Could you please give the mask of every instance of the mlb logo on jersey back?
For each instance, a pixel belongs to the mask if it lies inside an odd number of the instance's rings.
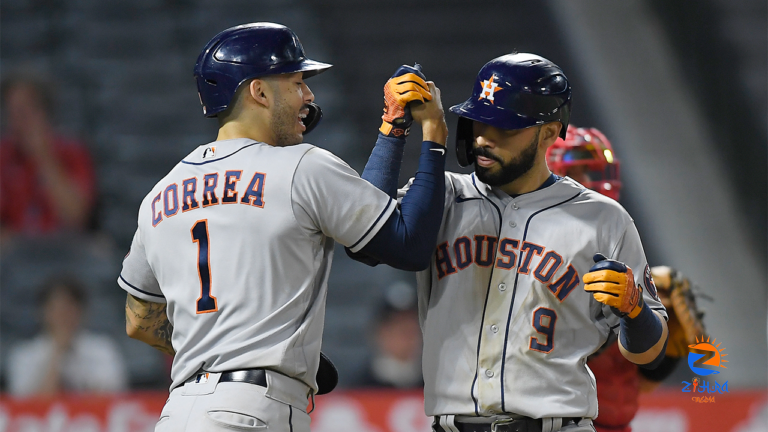
[[[204,159],[212,157],[214,157],[216,152],[216,147],[214,146],[209,146],[204,149],[202,157]]]

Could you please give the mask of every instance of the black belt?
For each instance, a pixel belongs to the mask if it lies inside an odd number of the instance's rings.
[[[252,384],[264,387],[267,387],[267,382],[265,369],[257,368],[259,369],[249,369],[234,371],[222,372],[218,382],[240,382]],[[202,382],[204,378],[207,382],[207,372],[198,372],[185,382],[187,383],[194,382]]]
[[[454,425],[459,432],[542,432],[542,419],[535,419],[527,417],[520,417],[522,418],[497,420],[495,423],[495,429],[492,429],[493,423],[489,421],[488,423],[467,423],[454,420]],[[577,423],[583,418],[577,417],[572,418],[563,418],[562,427]],[[450,432],[439,426],[439,417],[435,417],[434,432]]]
[[[231,371],[222,373],[219,379],[219,382],[240,382],[252,384],[264,387],[267,387],[267,382],[265,369],[245,369],[247,370]]]

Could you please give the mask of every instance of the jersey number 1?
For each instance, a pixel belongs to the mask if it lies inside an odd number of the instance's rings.
[[[217,299],[210,294],[211,282],[210,257],[210,250],[207,218],[196,222],[191,231],[193,242],[198,244],[198,271],[201,287],[201,294],[197,301],[196,312],[199,314],[213,312],[217,312]]]

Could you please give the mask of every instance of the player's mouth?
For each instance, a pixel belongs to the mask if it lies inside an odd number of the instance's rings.
[[[483,147],[475,147],[473,151],[475,155],[477,165],[484,167],[488,167],[496,163],[500,163],[499,158]]]
[[[301,110],[298,116],[298,122],[300,126],[302,132],[304,132],[306,129],[304,122],[310,110],[306,109],[302,109],[304,110]]]
[[[481,156],[476,156],[476,160],[477,164],[484,167],[488,167],[492,165],[497,162],[495,160]]]

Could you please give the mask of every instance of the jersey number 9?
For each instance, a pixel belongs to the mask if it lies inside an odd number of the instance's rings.
[[[554,347],[554,338],[555,324],[557,319],[557,315],[555,311],[548,308],[540,307],[534,311],[532,325],[537,332],[545,336],[545,337],[532,336],[530,339],[529,349],[545,353],[551,352]]]

